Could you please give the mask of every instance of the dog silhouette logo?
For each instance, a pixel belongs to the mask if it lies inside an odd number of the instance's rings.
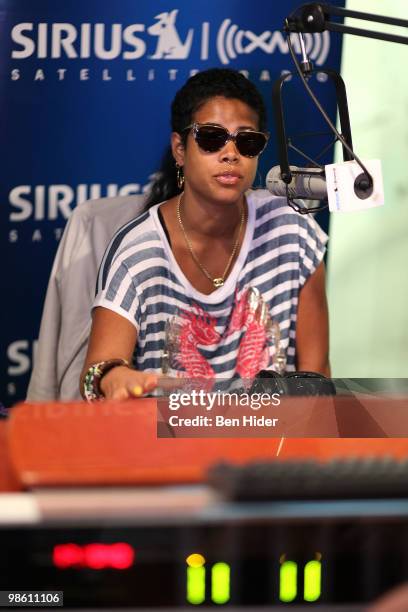
[[[193,36],[193,28],[189,29],[186,39],[183,43],[180,38],[175,25],[178,9],[171,10],[173,11],[161,13],[154,17],[158,21],[148,28],[147,32],[152,35],[158,37],[157,46],[155,52],[149,59],[187,59],[191,48]]]

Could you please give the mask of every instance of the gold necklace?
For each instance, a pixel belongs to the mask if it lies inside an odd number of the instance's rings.
[[[181,216],[181,205],[183,193],[181,193],[178,199],[177,208],[177,218],[189,251],[194,261],[207,278],[212,282],[215,288],[218,288],[224,285],[225,280],[239,245],[241,235],[245,219],[245,204],[242,208],[241,218],[237,235],[230,257],[222,276],[213,278],[206,268],[199,260],[193,249],[191,242],[184,227]]]

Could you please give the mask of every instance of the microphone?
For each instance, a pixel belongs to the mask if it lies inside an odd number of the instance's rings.
[[[288,202],[299,207],[294,209],[301,214],[318,211],[319,207],[302,206],[292,201],[297,199],[304,200],[328,200],[330,212],[352,212],[384,205],[384,192],[380,159],[364,161],[364,163],[370,174],[361,171],[361,165],[354,160],[326,165],[323,169],[317,167],[305,168],[300,168],[296,166],[289,166],[290,172],[289,176],[281,170],[279,165],[273,167],[268,173],[266,179],[266,188],[275,196],[287,198]],[[291,179],[289,183],[282,178],[286,176]]]
[[[286,136],[282,91],[283,85],[293,73],[284,73],[273,85],[273,103],[275,115],[279,165],[271,169],[267,176],[266,185],[269,191],[276,196],[286,197],[287,204],[301,215],[317,212],[328,205],[330,212],[341,212],[363,210],[384,204],[384,195],[380,160],[371,160],[363,163],[353,151],[345,85],[339,73],[332,70],[319,68],[319,72],[325,74],[334,82],[341,132],[337,130],[311,89],[307,79],[315,72],[308,59],[302,35],[299,31],[300,44],[302,53],[302,64],[297,59],[291,43],[290,35],[287,36],[287,43],[298,74],[307,91],[333,133],[343,146],[343,163],[326,164],[322,169],[317,162],[314,168],[300,168],[289,166],[288,151],[292,148],[308,160],[314,161],[300,149],[292,144],[292,139]],[[319,200],[318,206],[309,205],[305,206],[300,200]],[[318,157],[327,152],[328,146],[320,152]],[[287,22],[286,32],[291,31]],[[321,200],[328,203],[321,207]]]
[[[327,189],[324,169],[316,168],[300,168],[296,166],[290,166],[290,170],[292,175],[292,179],[289,184],[283,180],[281,174],[281,167],[278,165],[272,168],[268,173],[266,179],[266,185],[268,190],[275,196],[295,198],[313,200],[324,200],[327,196]]]

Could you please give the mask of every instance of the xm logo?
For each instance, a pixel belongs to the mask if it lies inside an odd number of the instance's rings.
[[[193,38],[193,28],[189,29],[186,40],[183,44],[175,27],[175,23],[178,10],[176,9],[170,12],[165,12],[160,14],[155,17],[158,21],[153,25],[148,28],[147,32],[151,35],[158,37],[157,46],[154,54],[150,56],[150,59],[185,59],[189,56]]]
[[[216,45],[219,58],[223,64],[227,64],[232,60],[236,59],[238,55],[251,53],[257,49],[261,50],[268,54],[273,54],[277,48],[283,54],[288,53],[288,48],[283,34],[279,31],[272,32],[268,30],[258,35],[249,30],[240,29],[237,25],[231,23],[231,19],[225,19],[218,31]],[[330,34],[326,31],[321,34],[305,34],[306,50],[310,58],[319,66],[323,64],[327,58],[330,47]],[[293,45],[297,53],[301,53],[298,38],[294,34],[291,39]]]

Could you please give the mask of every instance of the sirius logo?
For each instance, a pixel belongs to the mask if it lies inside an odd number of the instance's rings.
[[[144,31],[145,27],[143,24],[133,24],[123,28],[122,24],[113,24],[109,26],[102,23],[82,23],[79,29],[71,23],[41,23],[37,24],[31,23],[19,23],[12,29],[11,36],[13,42],[17,44],[19,48],[12,51],[12,58],[20,60],[35,56],[40,59],[58,59],[64,56],[71,59],[79,58],[84,59],[90,58],[93,54],[96,58],[104,60],[111,60],[120,56],[122,52],[122,45],[127,45],[128,49],[123,52],[123,59],[131,60],[140,58],[145,54],[146,48],[145,42],[135,34]],[[108,26],[109,30],[110,45],[106,44],[105,40],[108,36]]]
[[[7,374],[10,376],[21,376],[28,373],[34,360],[38,342],[37,340],[31,341],[24,339],[13,341],[7,348],[7,356],[9,363],[7,370]]]
[[[185,60],[189,58],[195,33],[194,27],[182,33],[176,25],[178,9],[157,14],[154,18],[154,22],[149,24],[138,23],[125,26],[119,23],[110,24],[100,23],[83,23],[78,26],[68,23],[33,23],[27,22],[16,24],[11,31],[11,39],[16,46],[12,51],[12,60],[22,60],[32,57],[40,59],[59,59],[63,57],[71,59],[84,59],[95,58],[106,61],[120,58],[124,60],[138,60],[147,54],[149,45],[155,50],[146,57],[150,60]],[[258,50],[270,55],[276,51],[287,55],[288,50],[284,35],[279,31],[267,30],[259,34],[232,23],[232,19],[226,18],[218,26],[207,21],[197,24],[198,43],[196,47],[200,49],[200,59],[204,61],[210,58],[210,27],[214,28],[215,51],[223,64],[228,64],[240,55],[244,56]],[[328,32],[305,35],[306,49],[310,58],[319,66],[325,62],[330,48],[330,36]],[[294,36],[293,45],[298,51],[299,40]],[[18,69],[14,69],[14,81],[19,79]]]
[[[154,18],[159,20],[146,31],[151,35],[158,36],[156,51],[149,59],[186,59],[189,55],[193,37],[193,29],[189,29],[187,37],[184,43],[181,41],[175,26],[175,22],[178,10],[176,9],[170,12],[161,13]]]
[[[137,183],[131,183],[123,185],[113,184],[104,185],[100,184],[80,184],[75,187],[68,185],[20,185],[13,188],[9,193],[9,202],[11,209],[9,216],[9,243],[16,243],[29,240],[33,243],[41,243],[46,236],[58,242],[61,238],[66,221],[71,216],[75,206],[87,200],[97,200],[105,197],[128,196],[144,200],[146,193],[150,190],[152,182],[157,174],[153,173],[149,177],[149,182],[144,185]],[[54,223],[47,223],[48,221],[59,222],[59,226]],[[32,221],[39,222],[34,226]]]
[[[15,59],[26,59],[34,55],[40,59],[58,59],[64,56],[73,59],[79,58],[84,59],[90,58],[92,54],[99,59],[106,60],[111,60],[120,56],[122,52],[122,45],[126,44],[129,48],[123,52],[123,59],[137,59],[146,53],[146,43],[135,34],[139,32],[143,32],[146,26],[136,23],[124,28],[120,23],[115,23],[110,26],[110,49],[105,43],[108,27],[103,23],[82,23],[79,29],[71,23],[41,23],[37,25],[33,23],[19,23],[11,30],[11,39],[21,48],[12,50],[11,57]]]
[[[133,60],[141,58],[146,52],[146,42],[137,34],[145,32],[146,28],[145,24],[131,24],[125,27],[117,23],[109,25],[102,23],[82,23],[79,28],[70,23],[41,23],[37,24],[26,22],[15,25],[11,32],[12,41],[19,47],[12,50],[12,59],[22,60],[34,56],[41,59],[66,57],[72,59],[88,59],[93,56],[102,60],[111,60],[121,57],[125,60]],[[147,33],[158,38],[156,49],[149,59],[186,59],[189,55],[193,38],[193,29],[189,29],[185,42],[179,35],[175,25],[178,9],[155,15],[156,23],[147,28]]]
[[[9,222],[21,222],[31,219],[38,221],[46,220],[67,219],[71,216],[73,209],[76,205],[89,199],[98,199],[102,197],[110,197],[132,195],[144,193],[149,189],[150,183],[144,186],[137,183],[131,183],[121,186],[114,184],[109,184],[105,186],[101,184],[80,184],[73,188],[68,185],[20,185],[13,188],[9,194],[9,203],[12,209],[9,216]]]
[[[225,19],[218,31],[216,45],[220,61],[224,64],[228,64],[231,60],[235,60],[239,54],[250,54],[258,48],[268,54],[273,54],[277,48],[283,54],[288,53],[288,48],[284,35],[279,31],[272,32],[268,30],[259,35],[249,30],[239,29],[237,25],[231,23],[231,19]],[[304,34],[307,54],[319,66],[326,62],[330,47],[330,34],[326,31],[321,34]],[[291,40],[297,53],[300,53],[299,41],[297,36],[292,36]]]

